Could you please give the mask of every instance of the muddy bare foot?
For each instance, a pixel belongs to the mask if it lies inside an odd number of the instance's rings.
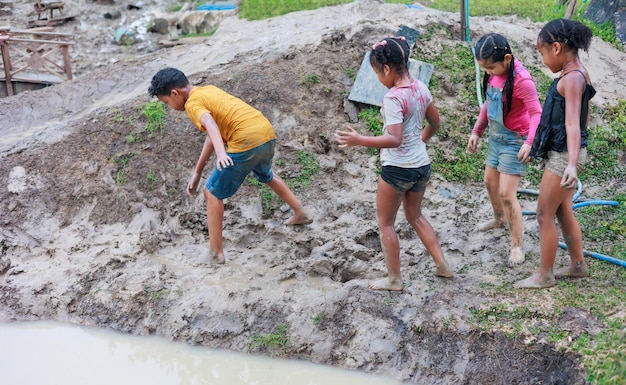
[[[208,263],[209,258],[212,263],[222,264],[225,264],[225,253],[223,252],[218,254],[209,248],[208,247],[207,252],[208,258],[205,258]]]
[[[556,281],[554,275],[550,274],[542,277],[537,273],[527,278],[513,284],[513,287],[517,289],[540,289],[552,287],[556,285]]]
[[[305,213],[304,213],[300,215],[295,215],[291,217],[291,218],[284,222],[285,225],[293,226],[294,225],[304,225],[309,224],[313,222],[313,219],[310,217]]]
[[[434,274],[439,277],[448,278],[452,278],[453,276],[453,272],[448,263],[444,260],[440,265],[438,265]]]
[[[582,278],[589,277],[589,272],[587,264],[583,261],[579,261],[567,267],[556,270],[554,274],[555,278]]]
[[[502,220],[493,219],[491,220],[483,223],[478,226],[478,231],[482,231],[481,232],[490,230],[495,228],[499,228],[504,226],[504,221]]]
[[[511,247],[510,255],[508,261],[509,266],[517,265],[523,263],[525,260],[525,255],[523,249],[520,247],[513,247],[512,249]]]
[[[403,284],[401,280],[395,280],[397,279],[392,280],[387,277],[385,278],[378,279],[372,282],[369,286],[370,289],[375,290],[403,291]]]

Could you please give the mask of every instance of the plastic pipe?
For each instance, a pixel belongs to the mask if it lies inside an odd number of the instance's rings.
[[[584,250],[583,251],[583,255],[592,257],[601,260],[608,262],[613,263],[622,267],[626,268],[626,261],[625,261],[615,258],[597,253]],[[561,242],[559,242],[559,247],[567,251],[567,247],[565,243]]]

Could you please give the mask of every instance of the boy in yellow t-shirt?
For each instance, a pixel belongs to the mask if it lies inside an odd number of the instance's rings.
[[[293,209],[294,215],[284,223],[290,225],[310,224],[312,220],[304,210],[299,200],[280,177],[272,172],[271,168],[276,138],[272,125],[262,113],[241,100],[214,86],[197,87],[190,84],[184,73],[174,68],[166,68],[157,72],[152,79],[148,92],[177,111],[185,111],[193,123],[203,132],[207,133],[203,148],[187,187],[187,192],[191,197],[196,194],[202,171],[210,156],[214,151],[216,156],[216,167],[210,175],[203,191],[206,202],[210,246],[218,263],[225,263],[225,256],[223,248],[222,227],[224,211],[223,199],[233,196],[251,171],[260,182],[265,183]]]

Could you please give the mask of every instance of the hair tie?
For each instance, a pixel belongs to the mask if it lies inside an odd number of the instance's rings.
[[[376,49],[377,47],[381,46],[385,47],[387,45],[387,41],[386,40],[382,40],[376,43],[372,46],[372,49]]]

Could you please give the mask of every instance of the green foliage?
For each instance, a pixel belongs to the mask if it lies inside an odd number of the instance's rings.
[[[156,136],[158,130],[161,133],[164,126],[166,111],[166,105],[159,101],[145,103],[141,110],[141,114],[147,119],[146,124],[145,131],[148,132],[150,137]]]
[[[614,197],[607,197],[606,200],[614,200],[618,202],[618,206],[593,205],[579,208],[576,212],[576,216],[581,227],[584,244],[594,243],[596,252],[614,257],[622,260],[626,260],[626,194],[623,193]]]
[[[151,169],[149,169],[146,175],[146,181],[151,190],[152,189],[161,181],[161,178]]]
[[[308,73],[303,75],[302,75],[300,79],[298,84],[301,85],[310,85],[315,84],[320,82],[321,80],[320,76],[314,73]]]
[[[297,163],[301,166],[300,171],[298,176],[294,178],[289,178],[290,186],[296,191],[306,188],[311,182],[313,178],[318,172],[319,168],[319,164],[314,153],[309,152],[302,150],[298,150],[296,153],[296,159]]]
[[[626,154],[626,100],[621,100],[616,105],[606,108],[603,119],[603,124],[600,126],[589,128],[588,148],[589,160],[581,176],[581,180],[583,181],[589,178],[595,178],[603,180],[610,179],[622,179],[626,178],[626,168],[620,160],[620,156],[623,159]]]
[[[363,110],[358,113],[358,119],[363,122],[365,128],[375,136],[379,136],[382,135],[383,129],[383,122],[382,117],[380,113],[380,109],[377,107],[370,107]]]
[[[183,38],[205,37],[209,37],[213,35],[217,30],[217,28],[215,28],[208,32],[191,33],[187,34],[181,34],[180,37]]]
[[[249,347],[249,351],[255,351],[264,350],[268,352],[271,356],[284,355],[286,347],[288,341],[287,328],[284,323],[281,323],[276,326],[274,333],[252,335]]]
[[[349,3],[353,0],[245,0],[240,3],[239,17],[250,20],[260,20],[282,15],[292,12],[304,10],[311,10],[326,6]]]
[[[559,4],[559,0],[533,0],[529,1],[511,0],[471,0],[469,7],[470,16],[501,15],[517,15],[523,18],[529,18],[534,22],[545,21],[563,17],[565,13],[566,7]],[[428,6],[432,8],[450,12],[460,12],[460,2],[457,0],[433,0]]]
[[[588,378],[589,383],[596,385],[622,385],[626,384],[626,354],[624,348],[624,342],[626,339],[625,331],[626,324],[615,321],[609,325],[609,329],[593,337],[588,334],[584,334],[573,343],[572,350],[582,353],[585,358],[584,365],[589,373]],[[594,353],[599,351],[603,353],[600,355]]]
[[[354,81],[356,78],[357,74],[357,70],[353,67],[345,67],[339,66],[339,69],[347,76],[352,80]]]

